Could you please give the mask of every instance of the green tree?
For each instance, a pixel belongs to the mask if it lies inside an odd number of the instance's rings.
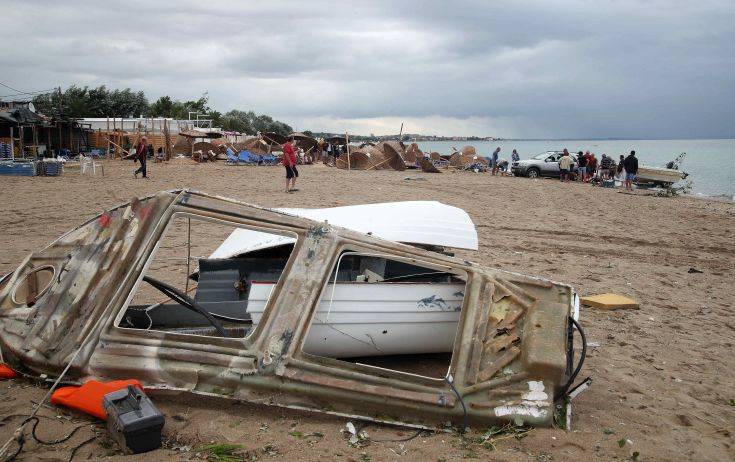
[[[252,111],[248,112],[237,110],[231,110],[223,115],[221,119],[221,125],[223,129],[230,131],[235,131],[251,135],[256,134],[252,124],[252,121],[255,115]]]
[[[34,98],[34,104],[39,112],[47,115],[79,118],[90,117],[137,117],[141,116],[164,117],[188,120],[190,112],[194,119],[197,113],[201,118],[211,118],[214,126],[219,126],[227,130],[253,135],[259,132],[275,132],[286,136],[294,130],[288,124],[275,120],[270,116],[249,111],[234,109],[224,114],[209,107],[209,99],[207,91],[197,100],[181,101],[166,95],[160,97],[150,105],[143,91],[134,92],[131,88],[110,90],[103,85],[96,88],[82,87],[72,85],[63,92],[53,92],[39,95]]]
[[[173,111],[174,103],[170,96],[166,95],[158,98],[155,102],[151,104],[149,112],[152,117],[173,117]]]
[[[66,89],[63,93],[55,92],[39,95],[34,98],[34,104],[41,113],[49,115],[77,118],[90,117],[126,117],[146,115],[149,107],[148,100],[142,91],[134,92],[129,89],[109,91],[103,86],[91,89],[72,85]]]

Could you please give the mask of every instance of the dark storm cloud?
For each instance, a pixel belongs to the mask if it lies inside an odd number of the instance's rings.
[[[269,113],[305,128],[365,132],[394,131],[399,120],[407,120],[411,132],[424,132],[539,137],[641,137],[734,136],[735,80],[735,5],[730,1],[620,1],[510,2],[433,1],[371,2],[121,2],[4,2],[5,21],[2,29],[4,82],[29,91],[70,84],[124,86],[145,90],[151,99],[166,93],[181,99],[195,98],[208,90],[212,105],[221,111],[238,107]]]

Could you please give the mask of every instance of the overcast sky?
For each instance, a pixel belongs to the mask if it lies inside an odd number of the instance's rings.
[[[151,101],[164,94],[180,99],[196,99],[207,90],[212,107],[222,112],[235,108],[270,114],[302,130],[385,134],[396,133],[405,121],[404,132],[536,138],[591,137],[650,138],[735,137],[735,1],[631,1],[379,1],[361,2],[312,0],[308,2],[214,1],[19,1],[2,0],[0,81],[25,92],[75,84],[144,90]],[[2,87],[0,96],[14,93]]]

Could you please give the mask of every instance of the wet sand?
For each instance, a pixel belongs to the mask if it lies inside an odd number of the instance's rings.
[[[195,457],[195,451],[177,451],[176,446],[195,447],[211,442],[241,443],[257,460],[453,460],[471,457],[522,460],[629,459],[637,451],[641,460],[734,460],[735,388],[735,317],[732,313],[735,296],[735,204],[687,197],[665,198],[548,180],[532,180],[459,172],[440,173],[343,171],[318,165],[300,167],[299,193],[285,194],[281,167],[233,167],[222,164],[194,165],[188,160],[176,160],[167,165],[149,164],[151,180],[133,179],[131,162],[105,161],[105,177],[82,177],[74,171],[57,178],[1,177],[3,199],[0,205],[0,274],[13,270],[28,253],[46,245],[66,231],[115,204],[163,189],[192,188],[270,207],[323,207],[401,200],[437,200],[466,209],[477,226],[481,250],[459,255],[489,266],[550,278],[573,285],[583,295],[610,291],[629,296],[640,302],[641,310],[608,312],[584,307],[580,318],[592,346],[580,377],[592,376],[594,385],[574,401],[573,431],[534,429],[523,439],[508,438],[497,442],[495,452],[450,434],[425,435],[407,442],[374,443],[364,448],[350,448],[339,432],[347,419],[201,397],[156,397],[156,402],[168,417],[164,431],[168,448],[145,455],[123,457],[101,437],[79,450],[75,460],[112,455],[112,460],[187,460]],[[0,428],[3,443],[21,419],[10,415],[27,412],[46,390],[24,379],[0,382],[0,418],[8,417]],[[44,408],[38,434],[49,439],[67,434],[77,423],[92,423],[85,416]],[[51,448],[28,442],[21,460],[66,460],[72,447],[94,434],[88,425],[68,442]],[[365,430],[376,439],[399,439],[411,435],[410,431],[372,425]],[[317,431],[324,436],[303,436]],[[628,440],[621,449],[618,440]],[[703,272],[688,273],[691,267]]]

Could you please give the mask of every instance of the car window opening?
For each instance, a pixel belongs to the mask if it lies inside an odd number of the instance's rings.
[[[444,378],[448,372],[461,309],[464,299],[466,279],[445,270],[437,269],[376,254],[343,252],[324,290],[303,348],[309,354],[433,378]]]
[[[244,338],[253,330],[254,324],[249,308],[253,303],[263,309],[272,294],[252,289],[262,284],[274,287],[280,278],[294,248],[292,243],[258,250],[226,258],[211,258],[212,254],[225,239],[232,234],[236,226],[186,217],[176,217],[171,222],[130,304],[119,322],[119,327],[160,331],[182,334],[236,338]],[[283,236],[257,231],[267,239],[279,240]],[[253,297],[263,297],[256,301]]]

